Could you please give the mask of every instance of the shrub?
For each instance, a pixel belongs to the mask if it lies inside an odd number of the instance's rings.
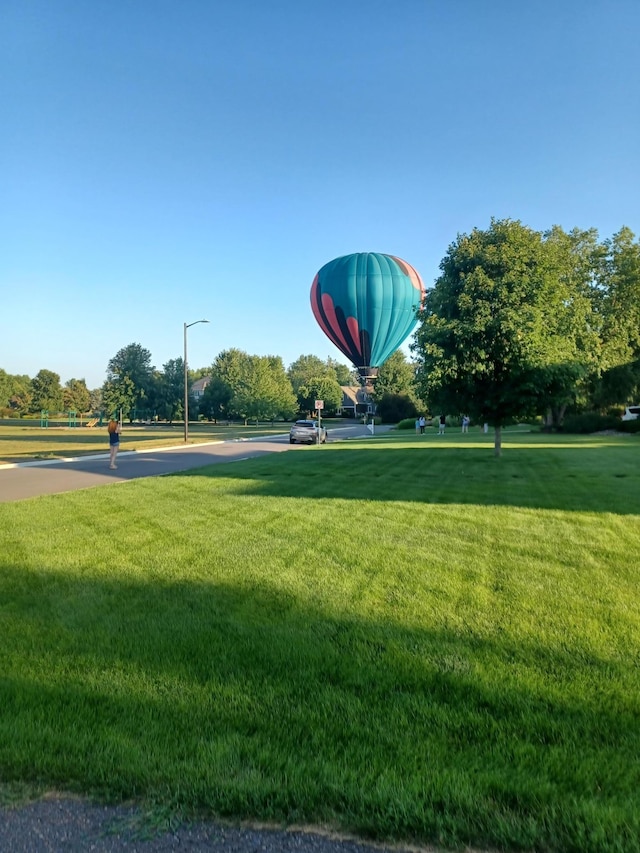
[[[618,429],[623,432],[635,434],[636,433],[640,433],[640,417],[639,419],[626,421],[620,421]]]
[[[397,427],[400,430],[415,430],[415,424],[416,418],[414,417],[412,418],[407,418],[403,419],[398,422]]]
[[[562,432],[580,434],[591,434],[597,432],[608,430],[620,430],[622,423],[617,417],[590,412],[579,414],[569,414],[565,416],[562,428]]]
[[[414,418],[419,414],[415,403],[407,393],[396,393],[386,392],[381,398],[377,406],[377,411],[385,423],[396,423],[405,419]]]

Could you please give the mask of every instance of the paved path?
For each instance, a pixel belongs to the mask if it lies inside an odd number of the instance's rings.
[[[47,460],[0,466],[0,502],[14,501],[42,495],[59,493],[145,477],[164,475],[217,463],[238,461],[270,453],[301,449],[302,445],[289,445],[288,434],[248,440],[231,441],[127,452],[123,450],[118,454],[116,470],[109,470],[107,453],[59,461]],[[371,436],[362,424],[330,430],[328,442],[356,437]],[[126,437],[122,443],[126,449]],[[389,429],[382,427],[378,431]]]

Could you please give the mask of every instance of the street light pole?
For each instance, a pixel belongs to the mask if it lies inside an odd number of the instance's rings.
[[[187,344],[187,329],[192,326],[201,323],[207,323],[210,321],[203,319],[188,324],[184,322],[184,443],[188,443],[188,421],[189,417],[188,406],[188,398],[189,394],[188,381]]]

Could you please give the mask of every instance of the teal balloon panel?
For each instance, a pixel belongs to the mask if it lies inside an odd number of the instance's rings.
[[[398,348],[414,329],[417,321],[416,312],[421,304],[425,290],[419,274],[410,264],[394,256],[371,252],[350,254],[335,259],[324,265],[315,276],[311,289],[311,306],[317,322],[332,342],[358,369],[362,376],[375,375],[375,370]]]

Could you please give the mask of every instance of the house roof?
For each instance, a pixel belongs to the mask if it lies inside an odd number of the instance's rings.
[[[340,386],[343,394],[343,405],[352,405],[354,406],[358,403],[364,403],[368,402],[367,392],[360,386]]]
[[[191,392],[203,392],[211,380],[211,376],[205,376],[193,382],[191,386]]]

